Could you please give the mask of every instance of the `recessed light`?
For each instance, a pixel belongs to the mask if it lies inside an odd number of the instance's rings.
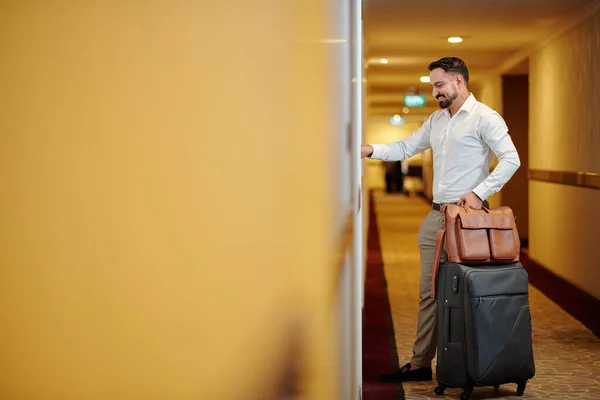
[[[402,110],[403,113],[408,114],[410,110],[408,109],[410,108],[404,107]]]
[[[390,118],[390,124],[396,126],[403,125],[404,123],[404,118],[398,114],[396,114]]]
[[[430,81],[430,77],[428,76],[421,76],[420,79],[421,82],[425,83],[429,83]]]
[[[464,40],[460,37],[449,37],[448,40],[448,42],[453,43],[459,43],[463,41]]]
[[[382,58],[381,60],[380,58],[380,63],[383,64],[388,64],[388,59]]]

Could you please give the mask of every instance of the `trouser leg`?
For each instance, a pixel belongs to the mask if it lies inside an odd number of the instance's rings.
[[[417,333],[413,348],[413,355],[411,363],[428,368],[435,356],[437,343],[436,299],[431,297],[432,274],[432,266],[437,232],[441,223],[441,212],[431,210],[422,223],[419,231],[418,240],[420,251],[421,274],[420,281],[420,296],[418,320]]]

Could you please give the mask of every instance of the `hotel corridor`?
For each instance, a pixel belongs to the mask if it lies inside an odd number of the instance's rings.
[[[581,323],[570,315],[533,286],[530,275],[530,301],[533,319],[533,334],[536,369],[536,375],[528,384],[523,399],[600,399],[600,339]],[[374,191],[370,223],[377,226],[383,269],[387,283],[387,294],[396,347],[400,365],[406,364],[411,356],[417,321],[419,276],[420,272],[417,236],[420,223],[429,210],[430,205],[420,197],[407,197],[400,195],[387,195],[380,191]],[[462,389],[448,389],[442,398],[432,393],[436,383],[434,374],[434,381],[421,383],[409,382],[403,384],[403,392],[398,385],[377,382],[376,376],[384,371],[367,371],[374,366],[366,360],[365,364],[364,400],[403,398],[403,394],[408,399],[425,399],[458,398]],[[504,385],[495,394],[492,388],[475,388],[472,399],[494,398],[499,399],[518,398],[515,393],[516,385]],[[369,247],[370,259],[367,269],[367,280],[372,279],[381,267],[370,256],[376,245],[371,239]],[[371,310],[369,300],[374,301],[373,285],[367,285],[365,312],[365,324],[369,324]],[[371,348],[367,343],[364,348],[365,358],[378,356],[368,353]],[[368,325],[365,334],[369,340]],[[387,329],[391,332],[392,326],[388,325]],[[382,349],[393,351],[393,342],[390,349]],[[374,287],[385,289],[384,285]],[[435,359],[433,365],[435,374]]]

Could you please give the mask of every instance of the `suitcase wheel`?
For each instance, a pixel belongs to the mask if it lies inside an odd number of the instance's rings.
[[[525,381],[523,382],[518,383],[517,392],[517,396],[523,396],[526,386],[527,382]]]
[[[473,391],[473,387],[465,387],[463,392],[460,396],[460,400],[468,400],[470,397]]]
[[[446,387],[443,385],[439,385],[434,389],[434,393],[439,396],[440,396],[444,395],[445,389]]]

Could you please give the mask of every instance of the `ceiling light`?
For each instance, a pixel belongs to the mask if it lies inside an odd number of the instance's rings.
[[[404,125],[404,118],[398,114],[396,114],[390,118],[390,124],[394,126]]]
[[[420,78],[420,82],[427,83],[431,82],[430,81],[430,77],[428,76],[421,76]]]
[[[448,40],[448,42],[453,43],[459,43],[463,41],[464,40],[460,37],[449,37]]]
[[[382,58],[381,60],[380,58],[380,63],[383,64],[388,64],[388,60],[384,58]]]
[[[403,113],[408,114],[410,110],[408,109],[410,108],[404,107],[402,110]]]

